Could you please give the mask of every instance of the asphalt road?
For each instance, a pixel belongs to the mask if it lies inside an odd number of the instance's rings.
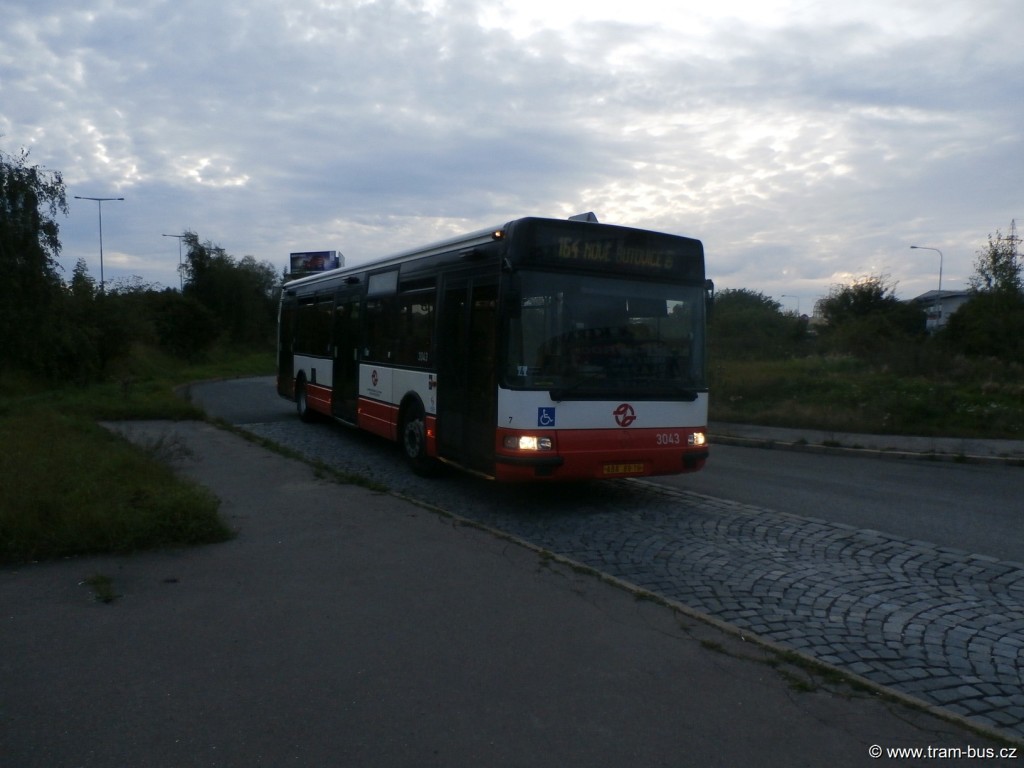
[[[674,487],[780,511],[931,542],[1005,560],[1024,562],[1024,468],[1009,466],[842,456],[719,445],[712,445],[712,456],[702,473],[657,480]]]

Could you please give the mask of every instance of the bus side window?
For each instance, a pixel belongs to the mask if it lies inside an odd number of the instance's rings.
[[[331,356],[331,332],[333,320],[334,306],[333,298],[329,297],[322,297],[317,305],[317,316],[316,320],[317,334],[316,345],[318,354]]]
[[[316,335],[316,307],[314,297],[302,298],[298,305],[295,344],[295,353],[310,354],[314,351]]]
[[[398,346],[396,362],[400,365],[415,367],[428,367],[432,361],[434,313],[436,297],[434,291],[426,292],[421,291],[413,294],[402,295],[400,301],[398,324]]]
[[[364,354],[367,360],[374,362],[387,363],[393,362],[395,357],[393,346],[398,335],[397,321],[397,299],[392,296],[383,298],[370,299],[366,301],[365,327],[366,333]]]

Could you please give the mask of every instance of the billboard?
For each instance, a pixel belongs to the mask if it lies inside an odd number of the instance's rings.
[[[290,253],[290,273],[294,275],[309,274],[338,268],[343,266],[344,257],[340,252],[333,250],[329,251],[297,252]]]

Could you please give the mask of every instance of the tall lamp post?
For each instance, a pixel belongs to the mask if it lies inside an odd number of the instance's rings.
[[[76,194],[75,199],[89,200],[96,201],[98,205],[99,229],[100,257],[100,268],[101,272],[100,291],[101,294],[105,292],[105,287],[103,260],[102,212],[102,202],[109,201],[124,201],[123,197],[112,198],[110,197],[105,198],[97,197],[77,196]]]
[[[179,265],[178,269],[179,275],[180,290],[183,290],[182,261],[182,256],[181,243],[183,238],[188,237],[185,235],[163,234],[161,236],[177,238],[179,247]]]
[[[941,297],[942,285],[943,261],[943,255],[941,250],[937,248],[912,245],[910,248],[913,249],[932,250],[939,254],[940,261],[938,287],[938,292],[936,298],[936,314],[935,329],[936,331],[941,323],[942,311]]]
[[[800,317],[800,297],[795,295],[789,295],[783,294],[780,298],[792,298],[796,299],[797,305],[797,316]]]

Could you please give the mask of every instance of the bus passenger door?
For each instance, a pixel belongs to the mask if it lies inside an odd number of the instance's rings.
[[[294,300],[282,302],[279,309],[278,342],[278,364],[277,387],[278,394],[284,397],[293,398],[294,358],[294,345],[295,321],[297,306]]]
[[[347,294],[341,293],[338,297],[334,315],[333,344],[333,389],[332,407],[334,416],[346,422],[355,423],[357,415],[359,367],[359,350],[361,330],[360,318],[361,299],[358,293]]]
[[[493,473],[496,408],[496,393],[497,285],[494,279],[487,277],[449,279],[446,283],[442,295],[438,334],[438,361],[437,434],[439,454],[472,469],[488,473]]]

